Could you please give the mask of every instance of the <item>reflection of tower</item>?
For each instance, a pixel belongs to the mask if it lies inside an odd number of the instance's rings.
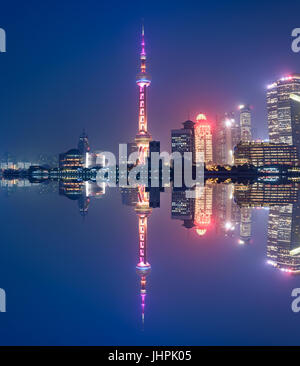
[[[197,153],[201,153],[203,154],[204,162],[207,163],[211,163],[212,161],[212,140],[211,125],[207,120],[206,116],[203,114],[198,114],[197,119],[196,117],[195,132],[195,152]]]
[[[86,195],[83,195],[79,198],[78,203],[79,211],[81,216],[84,217],[87,215],[88,211],[89,204],[90,202],[90,198],[86,197]]]
[[[138,275],[140,276],[140,287],[142,318],[144,323],[145,304],[146,290],[146,276],[150,273],[151,267],[148,261],[147,256],[147,223],[148,217],[151,213],[152,210],[149,206],[149,194],[145,190],[145,186],[141,185],[138,188],[138,201],[135,210],[138,216],[139,226],[138,225],[139,235],[139,246],[138,263],[136,267]]]
[[[213,186],[207,184],[203,187],[196,187],[195,190],[196,191],[194,215],[194,223],[196,232],[200,236],[204,235],[207,231],[211,224],[212,212]]]
[[[300,208],[299,203],[282,206],[271,207],[269,211],[268,230],[268,236],[267,253],[268,263],[284,271],[291,272],[300,272],[300,224],[299,220],[300,216]]]
[[[235,232],[235,228],[239,220],[239,209],[237,205],[233,201],[233,184],[216,184],[214,187],[215,191],[214,198],[214,211],[215,219],[218,223],[216,225],[217,230],[221,232],[226,236],[234,237]]]
[[[240,232],[240,243],[242,244],[249,243],[249,242],[251,238],[251,232],[252,220],[251,222],[252,216],[252,208],[250,207],[242,207],[241,210]]]
[[[135,141],[137,145],[139,154],[139,162],[144,163],[147,156],[148,155],[149,143],[151,140],[151,136],[148,131],[147,120],[147,88],[151,83],[150,75],[146,73],[146,55],[145,48],[144,29],[144,25],[142,28],[142,41],[141,45],[142,47],[140,55],[140,59],[141,63],[140,67],[140,71],[137,76],[136,82],[139,87],[139,105],[138,128],[138,133],[136,136]]]

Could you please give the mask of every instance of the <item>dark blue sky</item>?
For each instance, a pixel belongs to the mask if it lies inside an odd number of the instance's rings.
[[[240,103],[248,103],[254,106],[253,117],[257,132],[256,137],[267,137],[265,97],[265,85],[286,73],[300,71],[300,54],[294,54],[291,50],[291,30],[300,26],[299,14],[300,4],[295,1],[150,1],[69,1],[46,1],[13,1],[0,3],[0,26],[7,31],[7,53],[0,56],[1,84],[0,88],[1,152],[10,151],[27,156],[41,152],[58,153],[75,145],[82,126],[86,128],[93,148],[115,151],[117,143],[131,140],[137,129],[137,94],[135,79],[138,65],[139,37],[141,18],[145,19],[146,36],[149,70],[153,78],[149,99],[149,129],[155,139],[160,139],[165,149],[169,148],[170,129],[179,126],[190,110],[191,118],[199,111],[204,111],[212,118],[217,114],[232,109]]]

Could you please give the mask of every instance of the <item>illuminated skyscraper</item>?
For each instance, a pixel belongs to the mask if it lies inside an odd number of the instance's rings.
[[[251,110],[249,105],[244,106],[244,105],[239,106],[240,112],[240,126],[241,136],[240,140],[243,142],[250,142],[252,139],[252,135],[251,116]]]
[[[226,163],[226,131],[224,127],[224,123],[223,119],[218,116],[217,115],[215,126],[216,124],[215,132],[213,136],[213,157],[214,163],[221,165],[227,164]]]
[[[271,143],[283,143],[300,147],[300,103],[295,100],[295,98],[291,98],[291,94],[298,96],[300,96],[300,74],[294,74],[289,76],[284,77],[268,86],[267,95],[267,107],[268,117],[269,139]]]
[[[197,116],[196,120],[195,129],[195,153],[203,153],[205,163],[211,163],[213,160],[213,153],[212,138],[211,123],[209,123],[205,115],[201,113]]]
[[[146,73],[146,57],[145,46],[144,29],[144,25],[142,28],[142,37],[140,59],[140,71],[137,76],[136,82],[139,88],[139,104],[138,111],[139,109],[138,122],[138,134],[136,135],[135,142],[136,142],[139,154],[139,161],[144,164],[146,156],[148,156],[149,144],[152,138],[148,131],[147,118],[147,87],[149,87],[151,83],[150,75]]]
[[[83,130],[83,131],[79,138],[78,145],[78,149],[82,155],[83,157],[84,166],[87,167],[88,167],[88,163],[89,157],[90,147],[88,139],[88,137],[85,132],[85,130]]]
[[[179,152],[183,157],[185,152],[191,152],[192,154],[192,159],[194,162],[195,158],[195,141],[194,128],[195,124],[192,120],[188,120],[183,123],[184,128],[180,129],[175,129],[171,130],[171,149],[172,153],[175,152]]]
[[[78,145],[78,149],[80,152],[80,153],[84,155],[85,154],[90,151],[90,148],[87,133],[86,135],[85,130],[83,130],[83,131],[79,138]]]

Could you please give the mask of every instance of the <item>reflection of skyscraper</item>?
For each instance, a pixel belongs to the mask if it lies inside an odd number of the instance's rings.
[[[208,184],[203,187],[196,187],[195,190],[196,195],[194,201],[195,205],[194,212],[194,224],[196,232],[199,236],[203,236],[208,230],[212,223],[212,214],[213,192],[213,186]]]
[[[268,117],[269,137],[271,143],[285,143],[291,145],[300,146],[300,104],[291,98],[291,94],[300,96],[300,75],[294,74],[281,79],[268,86],[267,95],[267,105]]]
[[[293,184],[268,184],[257,182],[249,185],[237,184],[235,185],[234,194],[234,198],[237,203],[240,207],[267,207],[281,205],[288,205],[286,204],[297,202],[298,192],[298,187]]]
[[[173,219],[180,220],[184,221],[183,226],[189,229],[193,227],[194,225],[193,221],[194,219],[194,208],[195,210],[194,202],[194,198],[187,198],[186,193],[186,191],[182,189],[173,189],[172,192],[171,215],[172,220]]]
[[[59,195],[63,195],[72,200],[78,200],[84,193],[84,182],[80,181],[76,179],[69,179],[67,180],[60,180],[59,183]]]
[[[268,236],[267,253],[268,263],[284,271],[291,272],[300,272],[300,206],[299,201],[296,203],[283,206],[277,206],[270,208],[268,226]]]
[[[211,129],[211,125],[204,114],[203,115],[202,113],[197,115],[196,121],[195,128],[194,126],[195,132],[195,153],[201,153],[203,154],[204,162],[207,163],[211,163],[213,159],[212,133]]]
[[[236,225],[240,222],[240,210],[238,206],[234,203],[233,198],[233,192],[234,188],[233,184],[214,184],[213,201],[213,209],[214,219],[216,223],[216,231],[221,232],[226,236],[233,236],[235,232]]]
[[[252,215],[252,208],[250,207],[242,207],[240,213],[241,211],[240,228],[240,243],[242,244],[249,243],[249,242],[251,238]]]

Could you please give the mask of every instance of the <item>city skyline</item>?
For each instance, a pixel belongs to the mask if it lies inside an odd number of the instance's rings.
[[[134,4],[129,6],[133,11],[127,20],[114,12],[114,18],[119,22],[109,22],[112,18],[112,8],[101,9],[92,1],[98,13],[87,15],[81,7],[68,9],[75,16],[81,8],[86,15],[90,26],[83,20],[76,25],[70,18],[69,30],[64,29],[69,43],[63,58],[62,43],[57,44],[59,56],[54,59],[51,55],[59,30],[45,22],[37,37],[41,46],[38,51],[28,48],[29,55],[23,59],[22,65],[18,64],[14,56],[17,52],[15,45],[19,42],[20,50],[24,50],[33,32],[21,19],[18,26],[10,24],[12,9],[8,4],[3,9],[3,26],[8,32],[10,52],[1,55],[0,64],[6,75],[7,89],[1,92],[0,99],[4,106],[2,118],[6,123],[0,143],[4,151],[14,150],[18,153],[47,151],[51,153],[64,150],[73,140],[67,134],[69,121],[78,133],[85,127],[91,137],[92,145],[105,150],[113,150],[124,135],[125,141],[136,132],[130,127],[135,116],[135,90],[128,88],[136,72],[136,62],[138,34],[140,19],[144,17],[150,45],[148,54],[151,62],[151,73],[157,76],[149,97],[151,104],[149,115],[153,120],[152,135],[157,136],[161,131],[162,150],[167,148],[169,131],[174,125],[201,111],[205,111],[212,121],[215,116],[244,103],[254,105],[253,116],[254,126],[257,131],[255,137],[267,138],[265,95],[266,86],[282,76],[297,71],[299,55],[290,51],[291,31],[296,23],[296,10],[276,28],[268,27],[270,21],[266,15],[268,2],[262,2],[255,16],[257,20],[265,22],[250,33],[246,33],[252,23],[255,6],[247,11],[237,3],[231,2],[223,6],[223,13],[231,13],[232,27],[217,17],[224,38],[232,36],[235,41],[229,49],[217,41],[218,31],[202,33],[211,29],[208,24],[213,18],[213,8],[208,4],[201,9],[202,21],[196,22],[197,6],[191,11],[184,10],[182,34],[178,35],[174,30],[182,7],[172,5],[172,17],[165,17],[167,9],[163,7],[162,12],[154,16],[155,4],[146,9],[134,10]],[[113,109],[116,80],[121,84],[121,91],[126,87],[127,94],[115,95],[118,101],[118,109]],[[31,82],[32,98],[27,91],[28,79],[34,77],[34,73],[40,76],[40,81]],[[275,3],[272,10],[278,18],[284,5]],[[263,27],[266,40],[258,41],[256,34]],[[115,130],[105,126],[112,119],[118,127],[118,135]],[[72,52],[77,42],[77,49],[88,52],[89,57]],[[106,63],[102,43],[108,46],[107,60],[112,62],[111,66]],[[96,21],[96,15],[101,19],[103,13],[108,19],[102,24]],[[33,146],[28,143],[32,138],[37,142]],[[19,74],[26,70],[27,79]],[[14,120],[14,133],[9,127]],[[42,20],[45,9],[40,6]],[[84,39],[92,39],[84,47]],[[14,96],[14,104],[6,99]],[[109,31],[104,33],[101,28],[105,26]],[[62,100],[66,100],[64,106],[69,108],[62,108]],[[57,147],[53,146],[50,141],[56,141]],[[210,57],[197,57],[200,53]],[[258,57],[246,57],[251,53]],[[252,47],[243,47],[244,42]],[[30,15],[32,21],[36,19],[34,15]],[[42,43],[42,37],[49,42]],[[194,36],[199,42],[192,42]],[[67,11],[62,4],[62,12]],[[69,83],[70,76],[74,82]],[[20,35],[21,27],[24,35]],[[78,37],[80,31],[83,37]],[[166,57],[167,49],[170,55]],[[210,38],[204,35],[211,34]]]
[[[7,35],[6,53],[0,53],[3,86],[0,90],[0,117],[3,123],[0,138],[0,195],[1,199],[0,294],[8,303],[0,302],[3,321],[0,330],[0,345],[32,345],[113,346],[118,346],[298,345],[298,324],[293,295],[298,288],[300,269],[300,73],[300,54],[291,49],[291,32],[297,24],[300,5],[290,12],[291,1],[280,3],[229,0],[225,2],[204,3],[188,0],[184,2],[103,3],[95,0],[43,3],[33,0],[31,6],[4,4],[0,22]]]

